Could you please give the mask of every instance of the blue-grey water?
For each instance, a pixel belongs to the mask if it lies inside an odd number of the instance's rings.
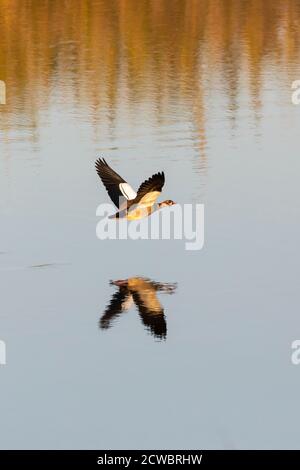
[[[300,366],[291,364],[292,342],[300,338],[299,249],[300,170],[299,147],[300,106],[292,104],[291,82],[300,78],[299,57],[299,1],[251,1],[245,11],[244,1],[140,1],[94,1],[80,0],[76,7],[68,2],[24,2],[8,2],[0,1],[0,79],[6,83],[6,104],[0,104],[0,339],[6,344],[6,365],[0,365],[0,447],[12,449],[61,448],[106,449],[299,448],[299,418]],[[136,188],[141,182],[159,170],[167,176],[162,198],[205,206],[205,243],[201,251],[187,251],[183,240],[99,240],[96,236],[96,207],[110,201],[95,171],[94,160],[101,155]],[[159,291],[155,294],[164,311],[165,334],[156,334],[146,325],[135,304],[115,317],[108,328],[101,328],[101,319],[117,289],[109,280],[143,277],[158,283],[177,283],[172,295]]]

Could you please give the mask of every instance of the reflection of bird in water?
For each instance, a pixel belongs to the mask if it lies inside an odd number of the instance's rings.
[[[178,285],[170,283],[161,283],[153,281],[149,279],[138,277],[133,277],[123,280],[111,281],[111,284],[119,288],[117,292],[113,295],[111,300],[100,320],[100,328],[107,329],[111,327],[112,321],[121,315],[125,311],[135,304],[144,325],[156,338],[162,339],[166,338],[167,332],[167,327],[164,314],[164,310],[157,297],[157,292],[163,292],[173,294]]]
[[[155,174],[150,178],[142,183],[136,193],[129,184],[108,165],[105,160],[99,158],[95,164],[97,173],[102,181],[111,199],[118,209],[118,212],[109,218],[126,218],[129,220],[137,220],[150,215],[154,212],[166,206],[171,206],[175,204],[172,200],[166,200],[160,203],[155,202],[160,195],[165,181],[165,177],[163,172]]]

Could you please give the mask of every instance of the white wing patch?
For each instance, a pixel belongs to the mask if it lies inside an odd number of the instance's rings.
[[[131,295],[123,302],[122,307],[122,311],[125,311],[130,309],[134,303],[132,295]]]
[[[130,200],[135,199],[137,195],[136,193],[131,186],[127,183],[120,183],[119,186],[119,188],[124,197],[128,200]]]

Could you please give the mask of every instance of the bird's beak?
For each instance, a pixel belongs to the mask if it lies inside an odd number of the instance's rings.
[[[127,280],[118,280],[114,281],[111,281],[111,284],[116,285],[114,286],[122,287],[127,285]]]

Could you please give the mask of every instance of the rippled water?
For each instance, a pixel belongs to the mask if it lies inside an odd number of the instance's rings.
[[[299,133],[300,107],[291,103],[291,83],[300,78],[300,2],[296,0],[253,0],[245,1],[205,0],[34,1],[0,0],[0,79],[6,84],[6,104],[0,104],[0,276],[1,288],[0,339],[6,343],[7,364],[0,367],[0,446],[8,448],[300,448],[298,439],[300,368],[291,363],[291,344],[300,334],[299,305]],[[162,197],[182,203],[205,203],[205,242],[202,251],[187,251],[182,240],[119,240],[101,241],[96,238],[96,207],[109,199],[94,170],[94,160],[101,155],[135,187],[157,171],[165,171],[166,181]]]

